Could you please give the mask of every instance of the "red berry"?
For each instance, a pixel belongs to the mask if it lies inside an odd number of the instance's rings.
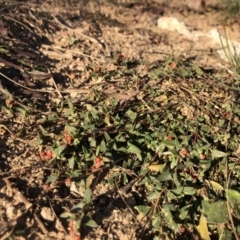
[[[48,191],[50,188],[50,184],[44,184],[43,187],[44,191]]]
[[[198,179],[199,175],[200,174],[194,173],[191,174],[192,179]]]
[[[226,112],[225,117],[228,119],[232,118],[231,117],[231,113],[230,112]]]
[[[74,223],[75,225],[74,221],[70,221],[68,225],[68,229],[70,233],[73,233],[74,231]]]
[[[40,154],[41,158],[46,158],[44,157],[48,154],[44,151],[41,151]]]
[[[123,59],[124,57],[124,55],[120,53],[119,52],[118,57],[119,59]]]
[[[81,240],[81,236],[79,234],[75,234],[73,239],[76,240]]]
[[[172,69],[173,70],[177,69],[177,64],[175,62],[171,62],[170,65],[170,66]]]
[[[189,153],[187,149],[182,149],[180,153],[184,156],[187,156]]]
[[[97,168],[101,167],[102,163],[102,161],[100,157],[96,157],[95,160],[95,164],[96,168]]]
[[[50,160],[51,159],[53,155],[52,151],[48,151],[47,154],[46,158],[48,159],[46,160]]]
[[[14,100],[10,99],[9,98],[6,102],[6,103],[8,107],[12,107],[13,103],[14,105]]]
[[[101,67],[99,66],[94,66],[96,67],[92,70],[96,73],[101,72]]]
[[[186,230],[186,229],[183,225],[180,229],[180,233],[184,233]]]
[[[68,144],[71,144],[73,142],[73,138],[69,135],[66,135],[65,137]]]

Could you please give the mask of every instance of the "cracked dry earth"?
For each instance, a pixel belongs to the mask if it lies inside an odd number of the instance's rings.
[[[14,91],[15,95],[28,99],[32,99],[36,106],[43,105],[46,110],[48,98],[58,102],[61,97],[69,96],[73,102],[84,101],[93,88],[102,91],[110,97],[123,98],[127,96],[115,84],[109,85],[102,79],[93,80],[90,75],[89,66],[105,66],[109,69],[113,68],[110,60],[114,53],[121,53],[125,56],[150,63],[161,60],[172,54],[177,56],[192,57],[198,65],[208,68],[228,68],[228,64],[218,56],[217,51],[221,46],[202,35],[198,40],[190,39],[176,31],[161,30],[157,25],[158,18],[163,16],[176,18],[187,26],[190,31],[199,31],[206,34],[213,28],[218,28],[221,32],[223,28],[219,19],[216,2],[205,0],[205,11],[200,1],[165,1],[161,0],[151,1],[83,1],[32,0],[28,1],[1,1],[0,9],[1,13],[0,28],[1,48],[6,42],[6,38],[14,46],[31,51],[36,55],[21,55],[27,59],[47,67],[46,76],[41,76],[41,86],[42,92],[30,92],[31,87],[39,89],[39,81],[33,73],[34,82],[26,84],[20,77],[15,79],[19,85],[15,87],[1,75],[2,82],[7,92]],[[33,141],[34,136],[24,140],[14,134],[24,127],[24,120],[17,115],[13,122],[2,109],[0,139],[0,236],[4,239],[11,239],[11,235],[16,234],[12,239],[72,239],[68,231],[67,222],[59,217],[61,213],[79,201],[64,184],[53,186],[47,194],[43,187],[50,170],[41,164],[38,148]],[[82,239],[88,240],[93,239],[153,239],[154,233],[145,227],[146,223],[134,210],[135,205],[145,204],[144,193],[131,191],[127,194],[123,195],[112,189],[107,185],[98,184],[93,190],[94,199],[94,209],[91,217],[100,225],[96,228],[82,229],[81,234]],[[232,40],[239,39],[239,22],[232,22],[227,31]],[[9,75],[5,66],[16,60],[12,56],[7,62],[0,59],[1,65],[1,73],[10,78],[14,78],[14,74],[20,74],[17,71]],[[16,27],[18,23],[24,22],[29,24],[30,31],[26,32]],[[146,74],[146,68],[140,66],[138,70],[140,76]],[[6,103],[1,99],[1,107]],[[127,95],[133,94],[133,89]],[[47,73],[51,73],[50,79]],[[51,90],[57,88],[57,92]],[[21,88],[23,85],[28,88]]]

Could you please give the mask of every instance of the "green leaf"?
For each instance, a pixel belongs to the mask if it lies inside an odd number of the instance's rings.
[[[65,128],[67,130],[68,134],[72,136],[72,137],[76,136],[78,132],[77,128],[69,125],[66,125]]]
[[[27,111],[25,110],[27,109],[17,107],[16,110],[24,116],[25,116]]]
[[[224,189],[219,183],[211,180],[209,181],[206,180],[206,182],[210,184],[212,188],[215,192],[223,191]]]
[[[56,116],[52,114],[53,115],[49,115],[48,117],[48,121],[53,122],[57,121],[56,120]]]
[[[161,220],[160,216],[155,216],[152,220],[152,224],[153,230],[154,230],[158,231],[159,229],[159,225],[160,227]]]
[[[84,195],[84,202],[86,203],[90,203],[91,201],[91,199],[92,193],[90,188],[87,188]]]
[[[227,240],[232,239],[232,231],[226,228],[225,225],[226,224],[218,224],[217,227],[218,234],[219,236],[219,240]]]
[[[68,105],[71,110],[75,109],[74,108],[74,106],[70,99],[67,99]]]
[[[227,153],[220,151],[219,151],[215,149],[212,151],[212,157],[213,159],[217,158],[226,157],[227,155]]]
[[[168,147],[176,147],[180,144],[174,140],[168,141],[170,140],[163,140],[161,143]]]
[[[60,145],[60,146],[53,150],[53,157],[59,157],[64,150],[65,150],[67,146],[65,145]]]
[[[194,195],[196,193],[196,189],[192,187],[184,186],[183,189],[183,193],[186,195]]]
[[[78,204],[74,205],[71,209],[71,211],[76,211],[80,209],[84,209],[82,208],[84,207],[86,203],[85,203],[82,201],[81,200]]]
[[[102,140],[100,146],[100,150],[103,154],[107,149],[106,144],[104,140]]]
[[[173,178],[170,171],[169,170],[168,168],[167,170],[166,170],[160,174],[158,178],[157,178],[160,182],[169,181],[173,180]]]
[[[206,133],[209,133],[210,131],[210,127],[206,125],[202,125],[204,126],[201,126],[201,130]]]
[[[142,161],[142,155],[140,154],[136,154],[139,160]]]
[[[97,120],[99,118],[98,115],[98,110],[97,112],[96,108],[92,107],[91,110],[91,114],[93,118],[93,119]]]
[[[228,220],[228,212],[227,205],[226,201],[219,201],[221,200],[212,203],[208,203],[210,202],[206,200],[202,200],[202,213],[207,216],[207,218],[208,222],[217,224],[226,223]]]
[[[111,139],[110,135],[106,132],[104,132],[104,135],[107,142],[109,142]]]
[[[98,227],[98,225],[94,220],[87,216],[84,216],[83,223],[85,225],[93,228]]]
[[[149,199],[147,200],[151,200],[158,199],[160,195],[161,194],[157,191],[150,193],[147,198]]]
[[[82,148],[84,155],[84,157],[87,158],[90,156],[90,153],[88,149],[83,145],[82,144]]]
[[[189,215],[189,211],[182,211],[181,213],[180,211],[179,217],[181,220],[185,220]]]
[[[41,131],[44,136],[48,135],[48,131],[44,129],[40,124],[39,127]]]
[[[200,235],[202,240],[211,240],[209,236],[208,228],[207,225],[207,221],[203,214],[202,214],[199,221],[199,226],[198,224],[197,229]]]
[[[239,220],[240,218],[240,193],[238,191],[231,189],[225,189],[227,199],[230,203],[233,213]]]
[[[46,118],[40,118],[42,119],[38,119],[37,122],[38,125],[44,124],[46,122]],[[41,128],[40,127],[40,129],[41,129]]]
[[[68,164],[70,169],[74,169],[75,160],[75,156],[73,155],[72,157],[68,159]]]
[[[100,146],[101,145],[97,146],[96,150],[95,155],[98,156],[100,151]]]
[[[104,119],[104,123],[105,122],[107,126],[111,126],[111,124],[109,120],[110,116],[106,115]]]
[[[80,176],[82,172],[81,170],[77,170],[72,172],[67,172],[68,176],[71,178],[76,178]]]
[[[183,190],[183,187],[178,187],[180,188],[172,189],[171,192],[173,193],[177,195],[178,195],[182,194]]]
[[[54,182],[58,179],[58,175],[56,174],[51,174],[47,180],[46,183],[50,183]]]
[[[133,112],[132,110],[128,110],[126,113],[126,115],[130,118],[132,122],[135,121],[136,117],[137,117],[137,113]]]
[[[189,217],[189,209],[193,206],[190,204],[187,205],[181,208],[179,212],[180,212],[179,217],[181,220],[184,220]]]
[[[8,52],[9,54],[9,50],[2,48],[0,48],[0,52],[3,53],[7,54]]]
[[[152,208],[146,205],[139,205],[134,207],[138,212],[139,213],[143,214],[145,217],[150,211],[151,209]]]
[[[178,225],[173,219],[173,217],[171,211],[163,205],[163,206],[162,210],[161,210],[164,215],[165,220],[168,224],[169,229],[170,228],[176,233],[180,231],[180,227]]]
[[[69,212],[65,212],[61,214],[60,217],[63,218],[68,218],[73,216],[73,214]]]
[[[165,164],[151,165],[148,166],[149,170],[156,172],[162,172],[166,165],[166,162]]]
[[[127,151],[130,153],[139,154],[141,153],[141,151],[138,147],[133,144],[129,142],[128,143],[128,147]]]

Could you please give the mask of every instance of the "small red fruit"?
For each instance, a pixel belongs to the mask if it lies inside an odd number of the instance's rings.
[[[10,99],[9,98],[6,102],[6,103],[8,107],[12,107],[14,103],[14,100]]]
[[[70,233],[73,233],[74,231],[73,227],[74,229],[74,221],[70,221],[68,225],[68,229]]]
[[[231,118],[231,113],[230,112],[226,112],[225,115],[226,118],[229,119]]]
[[[196,179],[198,179],[199,175],[200,174],[194,173],[192,173],[191,176],[193,180]]]
[[[44,191],[48,191],[50,188],[50,184],[44,184],[43,187]]]
[[[44,151],[41,151],[40,154],[40,156],[42,159],[46,157],[45,156],[48,154]]]
[[[173,140],[172,136],[168,136],[167,140],[171,141],[172,140]]]
[[[47,154],[46,159],[49,160],[53,157],[53,155],[52,151],[48,151]]]
[[[96,157],[95,160],[95,164],[96,168],[100,168],[102,164],[102,161],[100,157]]]
[[[179,152],[184,156],[187,156],[189,153],[187,149],[183,149]]]
[[[75,234],[73,239],[76,240],[81,240],[81,236],[79,234]]]
[[[124,59],[124,55],[120,53],[117,55],[117,56],[119,60],[123,60]]]
[[[101,67],[99,66],[94,66],[96,67],[92,70],[96,73],[102,72],[101,71]]]
[[[186,229],[183,225],[180,229],[180,233],[185,233]]]
[[[70,135],[66,135],[65,137],[68,144],[72,144],[73,140],[73,139]]]
[[[171,62],[170,65],[171,69],[173,70],[177,69],[177,64],[175,62]]]

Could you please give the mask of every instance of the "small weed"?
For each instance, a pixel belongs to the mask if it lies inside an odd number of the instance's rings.
[[[193,239],[199,237],[206,239],[213,237],[229,239],[233,231],[236,238],[239,234],[239,204],[240,194],[238,190],[239,174],[237,165],[239,156],[239,144],[238,137],[240,133],[239,123],[240,113],[234,90],[220,84],[216,78],[206,71],[189,60],[171,57],[149,68],[144,80],[138,75],[137,68],[141,63],[136,60],[128,58],[118,53],[113,59],[114,68],[108,71],[106,66],[90,67],[93,79],[100,76],[110,81],[112,77],[116,78],[121,75],[122,81],[117,82],[118,89],[125,92],[137,85],[140,94],[131,99],[127,99],[124,103],[114,98],[110,98],[97,91],[91,92],[85,103],[80,107],[69,100],[58,104],[52,102],[51,114],[47,113],[36,114],[35,110],[22,106],[21,111],[13,100],[5,102],[7,106],[13,113],[18,112],[18,117],[22,117],[27,128],[24,136],[35,133],[35,142],[39,145],[39,153],[42,165],[49,169],[49,173],[43,185],[44,194],[52,193],[52,186],[64,186],[79,196],[61,212],[61,218],[66,219],[70,235],[75,239],[80,239],[86,227],[97,227],[99,223],[93,219],[94,199],[94,185],[99,184],[105,184],[120,189],[134,181],[134,188],[136,192],[144,192],[140,203],[134,206],[134,213],[139,216],[145,223],[145,227],[151,231],[156,239]],[[96,176],[105,171],[108,172],[102,180]],[[34,114],[35,123],[31,122]]]
[[[228,38],[226,31],[226,29],[224,26],[224,38],[222,38],[219,34],[219,36],[224,53],[230,65],[232,70],[234,70],[235,73],[239,74],[240,71],[239,68],[240,59],[239,54],[236,49],[236,48],[231,40],[229,40],[229,36]]]

